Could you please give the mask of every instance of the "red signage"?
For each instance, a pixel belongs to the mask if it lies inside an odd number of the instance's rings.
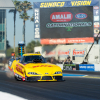
[[[94,38],[92,37],[88,37],[90,38],[68,38],[54,39],[42,39],[40,40],[41,44],[60,44],[73,43],[93,43],[94,42]]]
[[[57,53],[54,51],[47,52],[46,50],[46,55],[55,55]]]
[[[75,50],[74,48],[73,52],[73,56],[76,55],[84,55],[85,54],[85,50]]]
[[[68,22],[72,20],[73,18],[73,16],[71,12],[55,12],[51,14],[50,17],[51,21],[54,22]]]
[[[59,50],[58,53],[58,55],[69,55],[70,54],[70,50],[66,51],[63,51]]]

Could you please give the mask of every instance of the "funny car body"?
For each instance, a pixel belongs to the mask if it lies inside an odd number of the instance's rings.
[[[14,77],[16,80],[29,81],[63,81],[62,71],[60,67],[56,65],[49,63],[47,63],[44,57],[39,53],[34,53],[30,54],[23,54],[23,56],[19,59],[21,60],[14,60],[12,57],[9,61],[8,68],[12,71],[14,72]]]

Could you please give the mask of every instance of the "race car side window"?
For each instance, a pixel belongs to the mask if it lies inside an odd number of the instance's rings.
[[[22,56],[19,62],[22,63],[23,63],[24,59],[24,56]]]

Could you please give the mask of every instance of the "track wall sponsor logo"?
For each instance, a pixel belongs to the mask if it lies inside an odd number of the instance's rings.
[[[74,16],[78,19],[83,19],[87,18],[87,14],[83,13],[79,13]]]
[[[86,6],[91,5],[91,1],[93,0],[86,0],[82,1],[71,1],[71,5],[74,6]]]
[[[40,8],[44,8],[53,7],[63,7],[65,3],[66,2],[45,2],[40,4]]]
[[[80,57],[84,57],[86,49],[82,50],[78,50],[74,49],[73,52],[73,56]]]
[[[73,18],[73,16],[71,12],[53,12],[50,16],[51,21],[56,22],[68,22],[72,20]]]
[[[95,69],[94,64],[79,64],[79,70],[88,71],[94,71]]]
[[[63,70],[76,70],[76,65],[74,64],[64,64],[63,66]]]
[[[58,51],[58,55],[61,56],[62,55],[67,56],[65,55],[70,55],[70,49],[65,51],[60,50]]]

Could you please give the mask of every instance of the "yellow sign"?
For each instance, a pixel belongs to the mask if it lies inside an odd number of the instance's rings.
[[[40,8],[44,8],[51,7],[63,7],[65,3],[66,2],[49,2],[47,3],[42,3],[40,4]]]
[[[71,1],[72,6],[82,6],[91,5],[91,0],[87,0],[89,1]]]

